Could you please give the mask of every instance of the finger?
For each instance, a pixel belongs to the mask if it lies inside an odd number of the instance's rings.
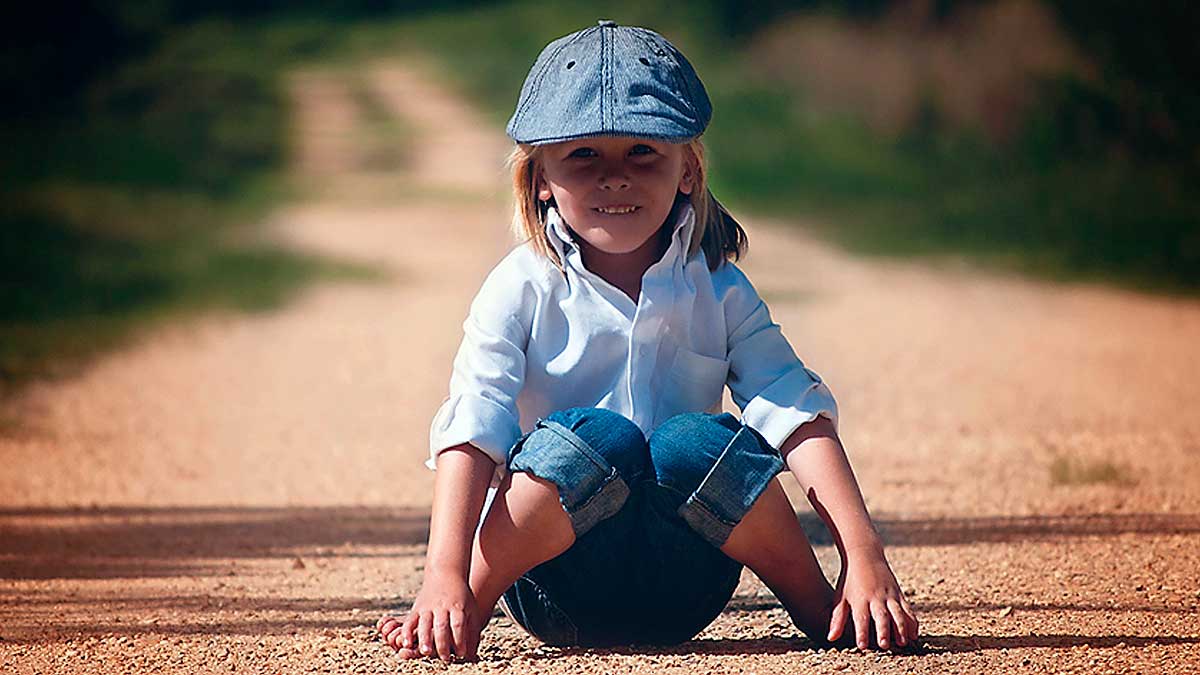
[[[401,648],[398,652],[399,658],[404,659],[411,659],[418,658],[420,655],[416,650],[407,648]]]
[[[870,605],[871,615],[874,621],[876,632],[876,640],[880,649],[886,650],[891,648],[891,618],[889,614],[885,603],[878,601],[873,601]]]
[[[447,610],[438,610],[434,616],[434,632],[436,652],[439,658],[445,662],[449,662],[451,658],[453,645],[453,641],[448,612]]]
[[[846,622],[848,606],[845,601],[840,601],[835,606],[833,610],[830,622],[830,626],[827,638],[828,642],[836,642],[843,634]]]
[[[855,626],[856,640],[856,644],[860,650],[868,650],[870,645],[869,639],[871,618],[868,605],[861,605],[851,610],[852,617]]]
[[[894,599],[888,599],[887,606],[890,615],[894,626],[893,636],[897,646],[902,647],[908,645],[910,630],[908,618],[899,602]]]
[[[420,616],[417,628],[418,644],[418,651],[424,656],[429,656],[434,653],[433,618],[431,612],[424,612]]]
[[[468,650],[468,617],[460,610],[452,610],[449,617],[451,634],[452,632],[454,654],[461,658],[466,658]]]

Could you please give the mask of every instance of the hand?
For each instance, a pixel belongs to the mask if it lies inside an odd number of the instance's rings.
[[[404,620],[389,616],[381,618],[376,627],[386,643],[399,653],[402,659],[437,656],[448,663],[453,658],[472,661],[476,656],[480,634],[487,619],[481,616],[474,596],[465,580],[456,574],[427,571],[422,588]]]
[[[878,648],[905,647],[916,642],[918,635],[918,621],[880,549],[846,553],[842,571],[835,589],[834,603],[828,634],[829,642],[837,642],[847,628],[847,620],[852,618],[858,649],[871,649],[870,636],[873,621]]]

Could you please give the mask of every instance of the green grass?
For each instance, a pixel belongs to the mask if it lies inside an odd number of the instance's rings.
[[[595,22],[599,12],[622,23],[648,25],[669,36],[696,65],[714,102],[714,120],[705,136],[710,152],[714,192],[737,212],[770,214],[814,223],[822,235],[860,253],[938,258],[966,256],[982,266],[1060,280],[1093,280],[1150,290],[1193,294],[1200,289],[1200,172],[1190,163],[1140,160],[1114,153],[1099,156],[1073,151],[1051,109],[1035,114],[1011,147],[995,147],[968,132],[947,130],[933,117],[899,138],[881,138],[852,115],[822,113],[805,104],[803,92],[773,89],[763,82],[741,47],[752,37],[727,35],[721,22],[700,3],[690,12],[669,12],[645,3],[615,2],[599,10],[584,2],[536,3],[521,0],[477,9],[429,14],[404,24],[380,28],[435,56],[447,74],[500,125],[508,118],[527,69],[547,41]],[[1072,85],[1048,83],[1050,99],[1072,96]]]

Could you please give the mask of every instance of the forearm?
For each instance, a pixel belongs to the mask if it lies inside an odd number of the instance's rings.
[[[431,515],[429,541],[426,560],[426,572],[448,572],[466,579],[469,571],[472,543],[488,487],[496,464],[481,451],[469,444],[461,444],[438,453],[434,496]]]
[[[799,427],[783,444],[781,451],[789,468],[795,476],[810,502],[830,530],[843,557],[860,552],[882,552],[882,545],[868,513],[860,490],[844,450],[832,422],[822,416]]]

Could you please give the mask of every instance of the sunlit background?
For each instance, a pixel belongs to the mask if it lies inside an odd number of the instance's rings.
[[[522,2],[159,2],[40,4],[33,14],[4,24],[4,103],[0,117],[0,378],[7,386],[66,367],[117,341],[145,321],[205,307],[273,307],[312,278],[371,275],[371,269],[256,244],[254,225],[298,188],[283,173],[293,155],[283,77],[296,66],[416,52],[442,63],[449,78],[501,127],[533,57],[547,41],[603,18],[656,28],[674,41],[696,63],[717,111],[707,136],[717,195],[740,212],[801,217],[821,235],[861,253],[953,258],[1050,279],[1095,280],[1154,292],[1193,293],[1200,282],[1200,104],[1197,6],[1192,3],[1065,0],[864,0],[654,3]],[[420,141],[350,79],[373,150],[362,155],[379,169],[402,166]]]

